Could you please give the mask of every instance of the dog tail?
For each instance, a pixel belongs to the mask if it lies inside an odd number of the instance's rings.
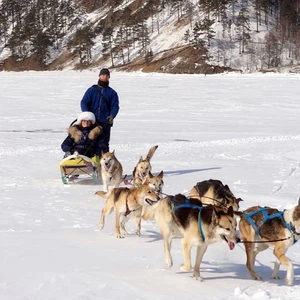
[[[94,193],[102,198],[107,199],[109,197],[110,193],[111,192],[107,192],[107,193],[103,191],[98,191]]]
[[[153,156],[155,152],[158,147],[158,145],[156,145],[150,148],[146,157],[146,160],[149,161],[150,161]]]

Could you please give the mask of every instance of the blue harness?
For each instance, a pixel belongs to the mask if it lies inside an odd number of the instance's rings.
[[[201,213],[204,208],[203,206],[194,205],[189,203],[189,199],[187,198],[185,198],[185,203],[177,206],[175,207],[174,208],[175,198],[173,195],[171,198],[172,206],[173,213],[174,212],[181,208],[186,208],[197,209],[199,210],[198,217],[198,225],[201,237],[204,243],[205,241],[205,237],[203,232],[202,225]]]
[[[279,217],[286,228],[291,232],[293,232],[292,227],[287,223],[286,222],[283,217],[283,212],[278,212],[274,214],[270,215],[267,214],[266,209],[267,208],[261,208],[253,212],[246,214],[244,212],[244,215],[247,220],[252,226],[257,234],[261,233],[260,232],[260,228],[266,221]],[[251,217],[256,214],[261,212],[263,214],[264,218],[262,221],[262,223],[260,226],[256,226],[256,225]]]

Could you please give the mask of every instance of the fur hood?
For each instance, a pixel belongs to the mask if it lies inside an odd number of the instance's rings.
[[[81,140],[83,133],[78,127],[77,125],[70,126],[68,132],[71,137],[76,141],[74,142],[78,142]],[[101,126],[96,126],[89,132],[88,137],[90,140],[94,140],[101,134],[103,129],[102,128]]]
[[[86,111],[85,112],[81,112],[78,116],[76,122],[72,125],[80,125],[83,120],[87,120],[91,121],[92,124],[95,124],[96,120],[95,121],[95,116],[92,112]]]

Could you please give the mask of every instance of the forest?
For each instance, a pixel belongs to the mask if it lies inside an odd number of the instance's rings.
[[[160,35],[165,35],[165,40],[169,39],[165,23],[173,21],[173,34],[178,40],[178,46],[200,53],[206,60],[218,65],[235,68],[242,67],[250,69],[267,69],[289,65],[298,65],[300,58],[300,0],[72,0],[1,0],[0,5],[0,64],[4,70],[8,65],[12,67],[31,58],[32,65],[27,64],[28,69],[39,67],[40,70],[51,69],[56,60],[64,54],[64,60],[73,61],[76,68],[86,68],[104,61],[112,67],[124,66],[135,62],[137,58],[147,64],[155,60],[156,51],[152,45],[154,38]],[[248,65],[240,66],[233,62],[233,56],[246,54],[248,59],[241,62]],[[184,35],[176,35],[179,27],[185,27]],[[98,45],[101,49],[101,54],[93,52],[93,48]]]

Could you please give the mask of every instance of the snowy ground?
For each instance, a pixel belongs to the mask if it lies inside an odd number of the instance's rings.
[[[93,193],[103,187],[84,180],[72,185],[62,185],[57,166],[62,157],[60,145],[66,135],[68,125],[79,113],[79,103],[85,90],[97,80],[97,72],[37,72],[7,73],[1,72],[0,126],[1,190],[0,206],[0,300],[54,300],[130,299],[155,300],[192,299],[198,296],[203,299],[296,299],[300,292],[300,242],[294,245],[286,252],[294,266],[295,278],[293,287],[284,286],[286,270],[280,267],[280,280],[270,280],[274,259],[271,249],[257,256],[256,270],[266,281],[253,281],[245,267],[245,252],[241,243],[231,252],[224,242],[209,247],[201,267],[204,282],[193,281],[191,273],[181,273],[178,268],[183,261],[179,239],[174,240],[172,252],[174,261],[173,268],[165,269],[163,244],[155,222],[142,222],[142,237],[134,236],[134,222],[130,221],[127,226],[131,235],[121,240],[114,237],[114,215],[108,216],[105,228],[101,232],[96,228],[104,201]],[[300,195],[300,137],[299,126],[300,104],[300,75],[222,75],[212,76],[190,75],[133,74],[112,73],[111,86],[119,92],[121,109],[113,128],[111,144],[126,173],[130,174],[141,155],[145,156],[151,145],[160,145],[152,160],[154,174],[164,170],[165,194],[187,193],[198,181],[212,178],[221,180],[228,185],[236,196],[245,199],[241,204],[241,210],[253,205],[266,205],[282,209],[289,208],[296,204]]]

